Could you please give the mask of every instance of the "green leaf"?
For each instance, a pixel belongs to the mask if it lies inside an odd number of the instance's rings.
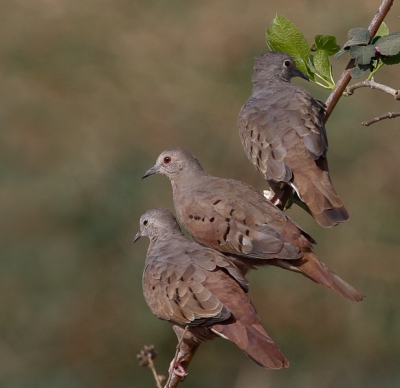
[[[346,49],[342,48],[344,49],[342,49],[334,55],[334,58],[337,59],[341,56],[346,53],[348,53],[349,49],[348,48]]]
[[[295,61],[298,68],[313,80],[315,76],[310,68],[312,67],[309,51],[309,46],[307,41],[301,32],[286,18],[280,15],[276,15],[270,26],[266,31],[266,42],[271,51],[282,51],[292,56]]]
[[[368,29],[364,28],[352,28],[348,33],[348,40],[345,44],[343,48],[346,48],[357,45],[367,45],[370,41],[371,38]]]
[[[361,77],[370,71],[371,69],[370,65],[361,65],[353,68],[350,73],[353,79],[354,78],[359,78]]]
[[[382,57],[380,58],[383,63],[387,65],[392,65],[400,63],[400,54],[396,54],[398,55],[395,55],[387,57]]]
[[[328,35],[318,35],[315,37],[315,41],[312,46],[311,50],[315,51],[322,50],[326,52],[329,56],[336,54],[340,50],[340,46],[336,43],[336,37]]]
[[[380,38],[375,42],[375,46],[376,50],[379,54],[387,56],[391,56],[396,55],[400,53],[400,31],[398,31],[385,36],[384,36]]]
[[[333,79],[331,69],[332,69],[327,52],[323,50],[318,50],[314,56],[313,57],[313,63],[315,68],[318,72],[323,78],[323,79],[326,83],[328,89],[333,89],[335,85],[335,83]]]
[[[377,40],[380,37],[384,36],[389,35],[389,29],[385,22],[382,22],[376,34],[375,35],[374,40],[373,42]]]
[[[363,65],[368,65],[370,64],[372,59],[376,56],[376,52],[374,46],[372,45],[368,45],[366,46],[352,46],[349,51],[350,52],[350,56],[356,60],[356,64]]]

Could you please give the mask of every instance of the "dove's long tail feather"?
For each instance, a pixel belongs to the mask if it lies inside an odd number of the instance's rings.
[[[317,283],[323,285],[343,298],[352,302],[356,302],[361,301],[365,296],[359,292],[354,288],[343,280],[332,271],[323,263],[318,258],[313,252],[305,252],[303,258],[294,260],[272,260],[268,263],[274,265],[296,272],[298,272]]]
[[[317,164],[312,160],[307,163],[309,168],[302,167],[301,171],[294,171],[294,180],[292,184],[300,197],[307,205],[315,220],[323,227],[332,227],[349,219],[349,214],[332,185],[329,175],[326,158],[321,157]]]
[[[258,364],[268,369],[279,369],[288,367],[289,363],[279,349],[265,331],[260,323],[254,323],[250,325],[245,324],[239,320],[232,324],[226,325],[217,325],[213,326],[213,331],[223,337],[233,342]]]
[[[235,280],[229,277],[219,282],[209,282],[208,280],[204,283],[211,292],[216,294],[223,304],[228,308],[231,313],[231,317],[226,321],[212,325],[212,331],[220,336],[233,342],[251,358],[257,363],[262,366],[269,369],[279,369],[290,366],[288,362],[277,346],[271,338],[265,331],[256,310],[247,294],[243,291]]]

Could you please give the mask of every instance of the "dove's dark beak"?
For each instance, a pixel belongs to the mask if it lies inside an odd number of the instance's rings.
[[[298,69],[296,69],[295,72],[295,76],[301,77],[302,78],[308,81],[309,81],[309,77],[304,73]]]
[[[138,231],[134,237],[133,241],[134,243],[139,239],[141,238],[139,237],[142,237],[140,230],[139,233]]]
[[[145,172],[143,176],[142,175],[142,179],[143,179],[149,176],[157,173],[158,171],[158,166],[156,165],[154,166]]]

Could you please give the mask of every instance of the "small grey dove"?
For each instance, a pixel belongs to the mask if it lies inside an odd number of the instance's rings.
[[[277,203],[294,189],[301,201],[305,203],[318,224],[324,227],[331,227],[345,221],[349,218],[348,212],[332,186],[326,155],[328,148],[327,134],[324,124],[325,106],[323,102],[313,98],[307,90],[289,83],[292,77],[300,77],[308,80],[307,76],[299,70],[291,56],[281,52],[267,52],[255,57],[252,94],[240,110],[238,121],[240,139],[248,159],[267,181],[274,194],[273,202]]]
[[[281,369],[290,365],[279,349],[265,331],[258,315],[247,293],[249,283],[235,265],[222,254],[185,238],[172,212],[164,208],[158,208],[147,211],[140,219],[140,231],[135,235],[134,242],[144,235],[150,239],[142,281],[145,300],[155,316],[171,323],[179,340],[184,335],[176,363],[169,370],[179,376],[186,376],[186,364],[201,342],[221,337],[233,342],[258,364],[269,369]],[[187,332],[183,329],[188,326]]]
[[[362,300],[364,296],[340,278],[324,265],[312,251],[312,244],[316,242],[286,215],[252,187],[237,180],[214,177],[205,172],[198,161],[189,151],[178,148],[172,148],[161,153],[154,166],[144,174],[143,178],[156,173],[168,176],[172,185],[174,203],[178,219],[192,237],[199,243],[228,255],[244,275],[252,267],[270,264],[299,273],[328,288],[342,297],[354,302]]]

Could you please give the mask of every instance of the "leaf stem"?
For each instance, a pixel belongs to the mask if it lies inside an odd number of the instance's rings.
[[[318,81],[313,81],[318,85],[324,87],[324,88],[332,90],[333,89],[335,85],[327,80],[326,78],[320,75],[316,72],[315,73],[315,74],[318,78],[324,82],[326,83],[324,84],[323,84]]]

